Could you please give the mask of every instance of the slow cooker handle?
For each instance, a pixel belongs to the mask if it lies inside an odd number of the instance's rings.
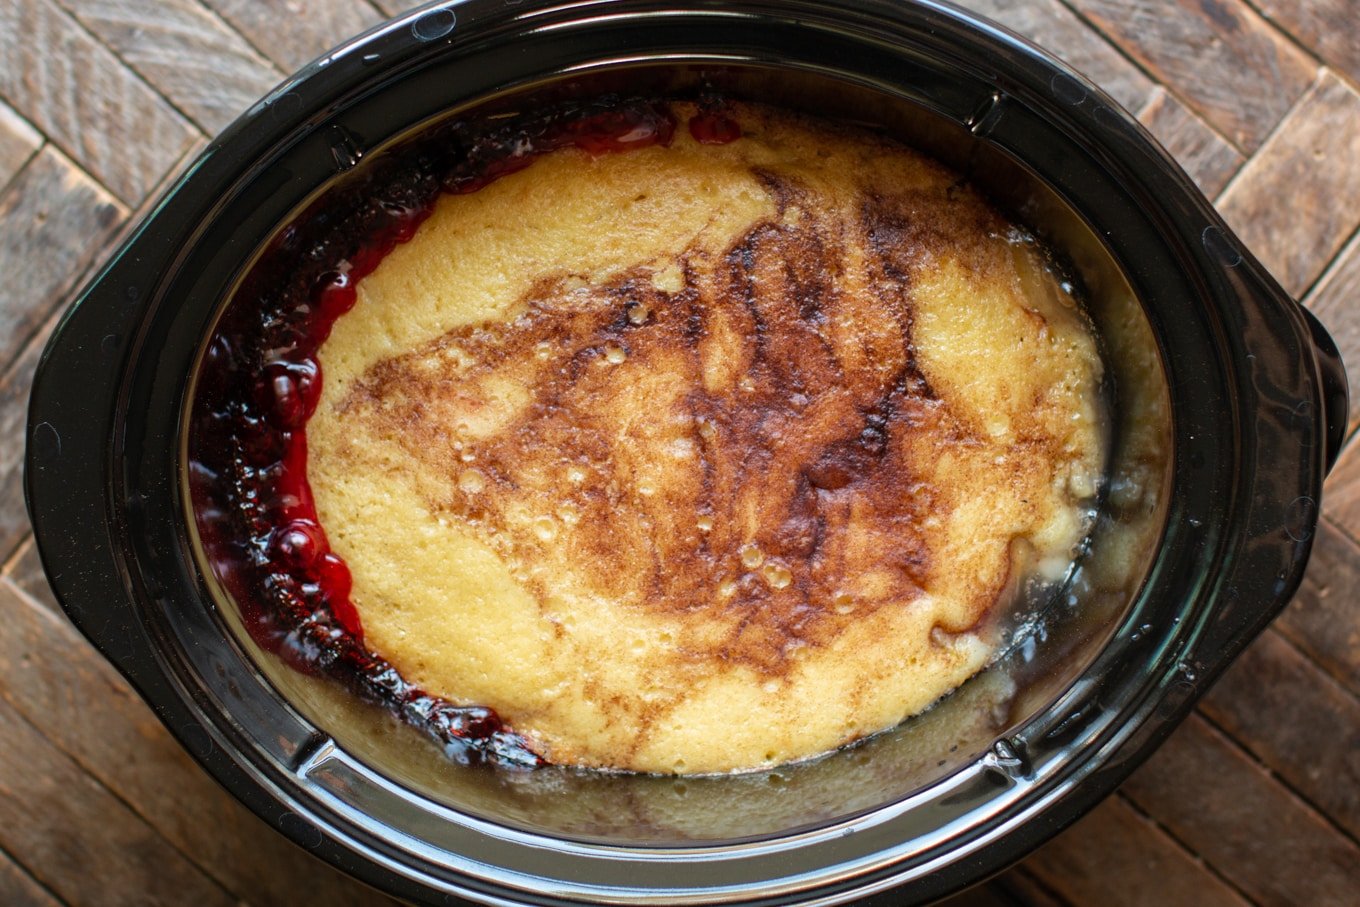
[[[1345,439],[1349,412],[1349,400],[1348,381],[1341,355],[1332,337],[1313,313],[1306,308],[1299,306],[1309,326],[1315,356],[1321,375],[1327,449],[1326,469],[1330,471],[1338,456]]]

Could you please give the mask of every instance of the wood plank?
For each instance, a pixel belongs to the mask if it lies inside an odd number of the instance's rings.
[[[1204,710],[1243,745],[1251,749],[1251,754],[1244,753],[1230,740],[1210,726],[1205,732],[1230,752],[1226,758],[1216,751],[1199,759],[1210,764],[1199,768],[1200,786],[1217,785],[1217,798],[1207,798],[1199,804],[1188,802],[1179,789],[1173,787],[1165,795],[1169,805],[1165,805],[1166,814],[1173,818],[1176,836],[1190,846],[1190,850],[1181,847],[1137,809],[1123,803],[1125,811],[1145,827],[1131,824],[1132,830],[1119,836],[1091,834],[1086,842],[1075,838],[1076,830],[1085,828],[1084,822],[1058,841],[1064,846],[1081,847],[1077,858],[1054,869],[1062,875],[1053,881],[1066,896],[1058,897],[1059,889],[1040,882],[1033,876],[1027,875],[1028,868],[1013,870],[982,887],[966,894],[957,902],[960,907],[973,904],[997,907],[1009,903],[1064,907],[1069,904],[1105,904],[1111,901],[1134,900],[1137,893],[1142,895],[1141,903],[1163,903],[1162,876],[1166,872],[1157,861],[1170,840],[1174,856],[1170,873],[1173,879],[1184,868],[1183,861],[1189,860],[1192,866],[1207,871],[1189,851],[1205,852],[1204,840],[1220,840],[1221,850],[1206,854],[1213,869],[1221,870],[1231,882],[1240,875],[1245,878],[1253,897],[1260,897],[1261,903],[1348,903],[1354,900],[1344,891],[1339,898],[1336,889],[1302,877],[1320,873],[1325,879],[1336,880],[1337,868],[1328,862],[1331,857],[1324,847],[1318,851],[1322,856],[1317,860],[1310,842],[1321,840],[1315,832],[1299,835],[1292,812],[1301,808],[1307,815],[1308,809],[1259,766],[1255,765],[1253,756],[1258,757],[1315,805],[1329,812],[1337,812],[1332,817],[1336,822],[1350,828],[1341,817],[1350,815],[1348,801],[1332,806],[1321,794],[1306,787],[1307,780],[1289,774],[1307,775],[1319,767],[1323,773],[1312,783],[1324,784],[1329,776],[1339,777],[1338,786],[1355,786],[1354,775],[1337,774],[1348,770],[1349,762],[1337,768],[1338,757],[1334,751],[1323,752],[1321,762],[1314,767],[1313,757],[1318,731],[1307,725],[1321,723],[1331,731],[1338,741],[1352,740],[1358,726],[1351,709],[1336,705],[1352,692],[1360,691],[1360,610],[1355,607],[1355,589],[1360,586],[1360,562],[1357,545],[1333,524],[1326,522],[1320,528],[1317,551],[1300,595],[1275,625],[1278,635],[1273,644],[1284,652],[1257,654],[1260,643],[1245,655],[1241,664],[1228,676],[1219,692],[1210,696]],[[1213,186],[1215,180],[1228,179],[1223,174],[1224,168],[1231,175],[1232,169],[1218,159],[1226,147],[1235,161],[1241,158],[1221,136],[1216,138],[1215,127],[1223,128],[1223,119],[1206,121],[1198,115],[1206,111],[1201,100],[1196,100],[1203,89],[1195,80],[1216,84],[1225,77],[1211,73],[1193,73],[1194,79],[1184,84],[1171,84],[1168,91],[1156,87],[1152,80],[1070,10],[1055,0],[979,0],[973,5],[1002,8],[997,17],[1011,16],[1013,20],[1028,16],[1039,24],[1020,28],[1072,62],[1113,94],[1125,105],[1140,112],[1140,117],[1182,161],[1190,161],[1186,165],[1192,176],[1205,188]],[[226,22],[244,34],[246,42],[285,69],[293,68],[331,44],[356,31],[356,27],[319,24],[320,17],[337,17],[354,13],[360,16],[371,15],[372,11],[359,0],[336,0],[333,5],[317,0],[262,0],[258,3],[249,3],[245,0],[201,0],[217,11]],[[1334,331],[1348,361],[1354,365],[1360,361],[1360,305],[1346,300],[1360,300],[1355,291],[1360,288],[1359,236],[1351,240],[1330,266],[1326,264],[1329,254],[1326,248],[1311,248],[1309,244],[1326,246],[1329,242],[1339,247],[1345,243],[1346,231],[1341,223],[1331,232],[1314,235],[1304,230],[1281,241],[1287,255],[1300,255],[1316,263],[1314,276],[1325,268],[1325,273],[1312,289],[1307,301]],[[1308,0],[1245,0],[1245,3],[1265,12],[1268,18],[1280,24],[1289,23],[1291,14],[1297,20],[1311,16],[1315,18],[1330,8],[1339,8],[1350,14],[1348,20],[1329,25],[1315,35],[1310,35],[1306,26],[1290,26],[1299,29],[1298,37],[1307,42],[1345,75],[1354,78],[1357,73],[1344,60],[1348,52],[1360,53],[1360,44],[1355,44],[1356,0],[1311,0],[1311,7]],[[233,859],[232,877],[249,881],[227,883],[219,865],[230,858],[215,858],[214,868],[204,872],[204,876],[215,876],[232,897],[255,903],[270,903],[269,894],[260,894],[254,886],[266,884],[267,877],[292,876],[294,864],[305,864],[307,859],[297,851],[293,862],[286,865],[263,862],[245,853]],[[16,473],[4,471],[3,465],[21,453],[21,432],[21,421],[10,420],[11,432],[6,432],[5,379],[0,377],[0,524],[6,511],[23,515],[17,492]],[[183,856],[188,855],[190,862],[201,861],[206,866],[209,859],[189,853],[187,838],[176,838],[163,828],[159,813],[154,814],[140,802],[148,797],[139,786],[149,782],[119,780],[112,799],[116,802],[126,797],[133,813],[138,813],[154,829],[160,829],[162,838],[173,842],[174,848]],[[0,904],[25,903],[23,886],[25,882],[38,893],[33,897],[47,899],[32,901],[50,907],[57,900],[33,881],[17,863],[8,862],[0,849]],[[1330,482],[1325,504],[1329,516],[1346,520],[1348,529],[1360,539],[1360,490],[1352,505],[1357,517],[1345,517],[1348,508],[1344,502],[1333,504],[1347,495],[1347,488],[1360,488],[1360,459],[1347,466],[1348,473],[1340,477],[1342,482]],[[3,572],[14,585],[21,586],[25,593],[40,595],[46,588],[45,582],[36,571],[36,563],[30,542],[24,540],[6,564]],[[1284,219],[1294,207],[1294,196],[1300,192],[1306,199],[1321,198],[1332,202],[1331,188],[1312,185],[1319,177],[1318,173],[1310,172],[1296,184],[1285,181],[1285,186],[1276,199],[1275,218]],[[62,713],[69,721],[73,715],[85,720],[90,712],[111,709],[125,716],[123,720],[135,723],[135,710],[128,710],[118,699],[121,694],[112,684],[107,688],[113,692],[98,692],[96,687],[85,684],[89,697],[83,711],[71,712],[69,702],[65,706],[68,710]],[[57,837],[69,820],[70,813],[57,813],[39,817],[25,815],[18,821],[4,812],[5,807],[0,804],[0,823],[6,827],[0,830],[0,846],[6,845],[5,835],[17,833],[13,830],[25,823],[39,822],[44,826],[37,833],[50,839]],[[1258,78],[1237,84],[1250,86],[1236,89],[1241,96],[1223,101],[1224,105],[1240,103],[1244,106],[1238,117],[1251,118],[1253,110],[1274,104],[1269,97],[1263,100],[1252,96],[1257,91],[1289,93],[1283,89],[1268,85],[1263,90],[1259,86],[1264,80]],[[120,743],[115,757],[129,763],[148,758],[154,768],[161,763],[155,744],[137,743],[132,731],[123,730],[125,745]],[[114,876],[104,883],[117,889],[113,894],[104,890],[88,894],[82,900],[65,891],[59,892],[73,903],[108,903],[115,900],[115,894],[133,900],[125,877]],[[1099,886],[1095,868],[1103,857],[1109,865],[1129,867],[1129,880],[1122,883],[1129,891],[1115,891],[1116,885]],[[202,824],[212,826],[218,822],[214,806],[201,806],[193,788],[186,788],[188,793],[179,797],[178,810],[190,814],[199,812]],[[0,95],[11,96],[3,81],[7,78],[4,70],[14,65],[4,46],[7,16],[14,15],[8,10],[0,9]],[[8,786],[16,784],[29,784],[29,776],[7,768],[8,761],[0,755],[0,801],[9,796]],[[1191,7],[1191,15],[1199,15],[1198,6],[1214,14],[1221,7],[1237,9],[1243,8],[1243,0],[1226,3],[1221,0],[1173,0],[1182,7]],[[74,644],[64,636],[58,636],[36,644],[31,653],[43,659],[50,658],[49,652],[65,652]],[[177,903],[194,896],[196,891],[176,892],[170,895],[156,889],[149,893],[133,889],[137,903],[151,902],[159,899]],[[118,149],[118,142],[128,143],[142,140],[137,130],[126,130],[112,139],[102,133],[91,136],[77,135],[81,141],[102,142]],[[1185,66],[1209,68],[1214,65],[1210,60],[1214,48],[1191,47],[1185,52],[1191,59]],[[1147,1],[1137,5],[1149,15],[1184,15],[1183,11],[1168,4]],[[4,191],[6,180],[4,162],[4,105],[0,102],[0,193]],[[87,862],[84,854],[60,853],[66,864],[49,864],[48,872],[66,872],[72,861]],[[1042,25],[1060,29],[1051,20],[1064,20],[1069,29],[1052,37],[1046,37],[1037,31]],[[79,159],[80,146],[68,136],[54,138],[57,144]],[[1262,889],[1261,878],[1268,875],[1284,877],[1277,890],[1258,894]],[[0,0],[0,7],[15,5],[39,6],[51,4],[53,0]],[[286,894],[293,899],[289,903],[310,902],[316,899],[310,891],[291,890]],[[381,0],[395,13],[415,4],[417,0]],[[1220,800],[1230,797],[1244,802],[1237,814],[1220,808]],[[107,853],[116,852],[116,845],[105,842],[95,842],[95,846],[102,848],[95,861],[107,859]],[[158,783],[175,791],[181,786],[176,775],[170,772]],[[1294,690],[1296,708],[1293,713],[1278,715],[1287,711],[1287,698],[1282,692]],[[95,758],[93,750],[65,763],[83,771],[81,759]],[[8,868],[18,873],[16,894],[11,894],[8,888]],[[34,152],[35,146],[29,144],[19,163],[11,165],[11,176]],[[143,92],[155,96],[155,88],[172,95],[171,91],[144,72],[145,79],[154,82],[154,88]],[[1360,398],[1352,408],[1352,427],[1360,426]],[[52,748],[53,740],[45,727],[42,733],[50,751],[59,752],[66,744]],[[1253,655],[1268,661],[1266,668],[1258,670],[1251,669]],[[7,706],[0,700],[0,721],[6,721],[7,734],[12,712],[1,711]],[[1253,848],[1246,847],[1235,836],[1244,837],[1249,835],[1257,839]],[[13,102],[25,116],[33,116],[23,104],[29,103],[16,98]],[[1282,797],[1262,797],[1260,789],[1271,790],[1271,784]],[[1131,875],[1141,859],[1149,865],[1141,875]],[[16,409],[13,402],[18,396],[11,395],[8,414],[21,413],[22,407]],[[1054,857],[1042,850],[1036,859],[1040,864]],[[77,3],[95,0],[55,0],[72,8]],[[1193,821],[1179,814],[1176,810],[1196,812],[1197,816]],[[69,105],[77,103],[79,99],[63,96],[58,103]],[[257,837],[272,837],[257,825],[252,830]],[[1205,141],[1206,130],[1212,154],[1195,143]],[[1112,69],[1112,74],[1103,74],[1096,71],[1103,63]],[[5,317],[4,309],[8,300],[0,297],[0,319]],[[1105,850],[1089,845],[1089,840],[1103,841]],[[1167,752],[1174,754],[1173,747],[1179,745],[1179,734],[1169,746]],[[159,176],[161,172],[145,174],[148,184]],[[95,723],[95,734],[103,734],[106,725]],[[1094,56],[1095,62],[1081,63],[1082,55]],[[1242,727],[1249,717],[1260,727]],[[1153,810],[1153,817],[1159,821],[1165,819],[1161,811]],[[1311,677],[1316,687],[1308,690],[1304,680]],[[0,243],[11,232],[0,227]],[[132,76],[132,81],[146,88],[143,78]],[[0,549],[4,549],[3,526],[0,525]],[[21,79],[43,78],[47,76],[26,74]],[[0,345],[11,339],[0,331]],[[1208,161],[1201,163],[1197,155],[1209,154]],[[1270,813],[1276,805],[1283,820]],[[1277,221],[1267,232],[1282,230]],[[116,774],[120,780],[129,769],[120,769]],[[1155,833],[1150,840],[1146,839],[1147,827]],[[356,894],[354,903],[369,903]],[[1333,796],[1342,796],[1347,791],[1331,791]],[[1332,680],[1317,680],[1323,672]],[[1106,821],[1102,812],[1098,811],[1095,818]],[[1146,782],[1167,787],[1161,780]],[[1259,251],[1257,242],[1248,242],[1251,247]],[[101,722],[112,721],[106,716],[98,716]],[[1286,74],[1286,82],[1293,85],[1292,76]],[[201,78],[212,79],[212,72],[207,72]],[[1190,105],[1180,102],[1182,98],[1194,101]],[[24,604],[33,610],[33,602],[25,600]],[[39,769],[25,765],[24,769],[35,772]],[[108,179],[97,171],[94,175],[99,179]],[[101,33],[100,38],[111,43],[111,39]],[[0,751],[4,751],[8,743],[0,743]],[[1146,59],[1139,57],[1140,63],[1147,67]],[[5,558],[4,550],[0,550],[0,562]],[[152,805],[158,809],[165,807],[157,802]],[[182,107],[182,102],[176,98],[173,103]],[[193,0],[176,0],[179,5]],[[1071,0],[1080,7],[1083,0]],[[251,830],[246,830],[239,833],[250,836]],[[35,131],[29,128],[30,137],[36,136]],[[1139,800],[1139,805],[1146,808],[1146,802]],[[1132,0],[1126,0],[1122,5],[1129,6]],[[147,712],[142,719],[151,721]],[[238,9],[234,15],[229,11],[234,7]],[[10,34],[22,34],[16,30],[10,30]],[[1274,686],[1280,686],[1282,691],[1276,692]],[[1355,450],[1349,456],[1360,456]],[[0,626],[0,634],[8,632]],[[45,66],[58,65],[48,61]],[[1279,642],[1286,637],[1290,643]],[[1153,760],[1160,759],[1168,753],[1164,753]],[[138,0],[145,5],[150,0]],[[111,782],[105,781],[105,791]],[[1326,826],[1319,820],[1315,825]],[[1124,47],[1130,46],[1121,38]],[[49,600],[43,607],[52,606]],[[1360,376],[1360,368],[1353,372]],[[1224,823],[1232,823],[1225,830]],[[0,373],[5,370],[0,362]],[[5,646],[0,639],[0,650]],[[1067,843],[1071,837],[1076,843]],[[1356,865],[1352,855],[1351,866]],[[374,895],[373,901],[382,900]],[[109,4],[113,0],[100,0]],[[1254,705],[1256,713],[1249,711]],[[1129,27],[1143,28],[1136,24]]]
[[[9,106],[0,101],[0,190],[4,189],[38,149],[42,143],[42,136]]]
[[[6,372],[0,375],[0,559],[7,560],[29,530],[29,523],[23,499],[22,476],[27,405],[33,375],[43,346],[55,322],[55,316],[38,333]]]
[[[1159,86],[1149,103],[1138,113],[1138,118],[1172,155],[1207,196],[1212,199],[1219,193],[1246,160],[1237,149],[1182,103]]]
[[[1356,605],[1356,590],[1360,588],[1360,546],[1326,518],[1319,523],[1311,559],[1299,591],[1272,627],[1290,640],[1354,695],[1360,696],[1360,609]],[[1324,510],[1329,501],[1324,497]]]
[[[1048,889],[1075,904],[1100,904],[1106,907],[1142,907],[1149,903],[1149,892],[1155,888],[1158,907],[1247,907],[1248,902],[1152,822],[1119,797],[1111,797],[1042,848],[1023,865]]]
[[[1253,0],[1255,7],[1265,16],[1302,43],[1329,65],[1347,75],[1354,82],[1360,85],[1360,19],[1354,0]]]
[[[1323,512],[1353,539],[1360,540],[1360,446],[1352,437],[1344,447],[1324,485]]]
[[[1309,293],[1304,302],[1322,321],[1337,344],[1347,368],[1350,388],[1350,412],[1347,435],[1351,434],[1360,424],[1360,232],[1343,250]]]
[[[1147,763],[1132,775],[1121,790],[1143,811],[1156,817],[1175,837],[1232,881],[1249,899],[1262,907],[1294,907],[1301,904],[1347,904],[1360,889],[1360,848],[1321,817],[1198,715],[1192,715]]]
[[[21,867],[6,854],[0,853],[0,902],[11,907],[61,907],[61,902],[50,892],[39,884]]]
[[[376,6],[389,17],[395,17],[419,6],[429,0],[373,0],[375,6]]]
[[[6,276],[0,283],[0,371],[6,366],[78,277],[85,271],[128,212],[57,150],[48,146],[33,158],[0,198],[0,273]]]
[[[36,127],[124,202],[135,205],[181,155],[196,134],[194,127],[51,0],[0,3],[0,94]]]
[[[63,7],[180,110],[208,133],[219,132],[281,80],[282,74],[238,34],[194,0],[56,0]]]
[[[185,753],[123,679],[64,619],[28,601],[6,580],[0,578],[0,675],[9,679],[0,696],[84,771],[136,808],[149,823],[232,893],[257,905],[327,904],[332,905],[368,905],[392,903],[310,856],[273,831],[216,785]],[[0,769],[0,778],[13,778]]]
[[[1093,22],[1157,79],[1182,96],[1188,105],[1247,154],[1257,149],[1315,78],[1316,65],[1241,0],[1068,0],[1069,4]]]
[[[57,614],[62,613],[42,566],[33,536],[29,534],[20,543],[0,574],[31,599]]]
[[[296,70],[332,47],[382,21],[383,17],[376,8],[363,0],[204,0],[205,4],[220,15],[285,72]],[[287,28],[279,28],[279,22],[288,22]]]
[[[1349,693],[1277,633],[1270,630],[1248,648],[1201,704],[1199,709],[1332,820],[1353,835],[1360,838],[1360,699]]]
[[[36,731],[14,708],[7,695],[0,705],[0,780],[0,845],[62,899],[75,904],[125,905],[179,905],[190,903],[204,907],[228,907],[234,900],[131,810]],[[36,652],[27,652],[18,668],[36,671],[42,663]],[[0,601],[0,614],[7,616],[11,601]]]
[[[1004,873],[995,880],[995,884],[1002,888],[1012,899],[1026,907],[1069,907],[1070,903],[1043,885],[1029,869],[1027,861]]]
[[[1010,0],[963,0],[961,5],[988,17],[1040,45],[1085,75],[1130,111],[1137,111],[1149,103],[1156,88],[1153,82],[1120,52],[1058,0],[1031,0],[1021,3]]]
[[[1354,165],[1360,153],[1360,94],[1326,70],[1219,199],[1219,210],[1248,248],[1252,250],[1292,294],[1301,295],[1313,283],[1360,223],[1360,169]]]

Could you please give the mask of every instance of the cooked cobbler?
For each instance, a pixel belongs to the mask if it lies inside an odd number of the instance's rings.
[[[370,699],[387,697],[407,719],[499,734],[516,758],[615,770],[673,773],[731,772],[805,759],[898,724],[954,690],[998,654],[988,621],[1014,604],[1028,580],[1059,580],[1078,556],[1103,468],[1098,344],[1075,298],[1039,245],[941,165],[889,139],[764,106],[667,102],[620,119],[617,110],[565,119],[498,156],[486,151],[483,169],[444,181],[381,254],[322,276],[311,308],[327,317],[311,356],[272,367],[261,352],[263,407],[295,442],[281,458],[295,483],[298,508],[275,516],[260,544],[300,568],[299,601],[311,576],[322,625],[348,638],[369,667],[353,670]],[[272,624],[298,660],[329,643],[284,621]],[[604,144],[579,122],[609,125]]]

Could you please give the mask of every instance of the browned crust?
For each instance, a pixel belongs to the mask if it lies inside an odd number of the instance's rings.
[[[486,700],[566,762],[686,771],[673,746],[701,706],[740,701],[780,727],[783,743],[747,739],[733,762],[710,758],[703,770],[745,767],[813,753],[785,734],[810,709],[844,742],[923,707],[982,663],[976,625],[1036,567],[1031,541],[1066,505],[1080,505],[1058,486],[1072,462],[1098,463],[1092,432],[1070,428],[1100,372],[1092,346],[1040,261],[1008,224],[950,174],[900,147],[852,132],[849,155],[867,166],[849,178],[820,164],[816,142],[846,139],[831,129],[758,108],[741,109],[750,147],[726,149],[766,196],[755,222],[726,220],[724,247],[702,231],[678,253],[605,272],[531,268],[491,311],[519,313],[453,329],[341,379],[326,407],[326,474],[387,467],[428,513],[497,562],[499,591],[484,595],[431,584],[411,611],[386,591],[372,601],[375,625],[389,628],[401,669],[436,678],[447,696],[479,696],[455,686],[466,669],[517,670],[517,656],[483,658],[452,624],[432,657],[405,629],[444,634],[439,597],[449,588],[449,620],[474,620],[482,635],[521,632],[547,649],[529,669],[546,674]],[[972,387],[950,331],[990,330],[975,348],[1000,351]],[[1062,530],[1051,533],[1042,557],[1064,557]],[[488,610],[513,603],[514,620],[492,620]],[[1017,363],[1037,366],[1030,380],[1010,380]],[[834,693],[817,685],[835,671]]]
[[[817,212],[791,180],[763,171],[759,177],[779,203],[780,219],[756,223],[715,262],[678,259],[684,286],[670,293],[654,286],[651,269],[635,269],[599,286],[577,286],[570,274],[542,275],[513,323],[458,329],[419,349],[380,362],[352,387],[341,408],[377,436],[391,438],[424,467],[422,493],[432,511],[474,524],[514,559],[554,565],[552,572],[609,599],[651,611],[687,615],[676,658],[742,663],[771,678],[786,672],[790,650],[833,639],[842,625],[880,607],[903,607],[918,596],[937,566],[923,518],[947,514],[955,490],[934,484],[918,460],[933,447],[976,442],[917,368],[913,354],[911,287],[913,270],[945,248],[956,251],[1005,226],[978,204],[964,220],[943,193],[864,197],[852,222]],[[513,422],[484,438],[459,434],[460,421],[496,407],[485,388],[488,379],[526,387],[532,399]],[[557,513],[574,507],[574,526],[558,525],[549,541],[515,530],[511,513]],[[863,248],[869,260],[851,275],[841,250]],[[454,348],[467,368],[430,369]],[[853,594],[854,616],[837,613],[838,596]],[[848,591],[856,578],[873,572],[873,588]],[[836,333],[830,321],[880,327]],[[573,466],[586,476],[577,486],[568,475]],[[667,465],[654,476],[643,471],[657,462]],[[639,387],[659,391],[639,400]]]

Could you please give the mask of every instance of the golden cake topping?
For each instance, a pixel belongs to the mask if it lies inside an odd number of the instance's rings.
[[[725,145],[701,145],[680,128],[671,144],[601,157],[561,149],[473,194],[442,197],[429,220],[359,284],[356,306],[319,350],[326,382],[308,429],[309,481],[333,548],[349,565],[368,644],[423,688],[458,702],[490,706],[554,762],[646,771],[730,771],[809,757],[918,713],[981,668],[994,653],[975,628],[1034,571],[1060,575],[1073,558],[1102,466],[1097,394],[1102,367],[1088,326],[1035,247],[946,170],[900,145],[761,107],[734,106],[743,137]]]

